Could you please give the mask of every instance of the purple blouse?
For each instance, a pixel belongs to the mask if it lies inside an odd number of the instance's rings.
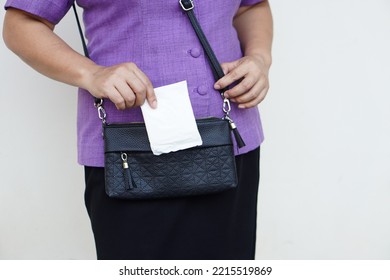
[[[206,57],[187,17],[181,9],[177,0],[154,1],[116,0],[77,0],[77,4],[82,7],[86,35],[91,59],[100,65],[108,66],[125,62],[134,62],[150,79],[155,88],[187,79],[190,97],[196,118],[209,117],[222,117],[222,101],[218,92],[213,89],[214,79]],[[228,0],[195,0],[195,12],[204,31],[220,62],[227,62],[239,59],[242,53],[236,31],[232,25],[233,18],[240,5],[252,5],[263,0]],[[77,125],[78,137],[78,160],[80,164],[90,166],[104,166],[103,153],[103,140],[101,134],[101,122],[93,105],[94,99],[87,91],[79,88]],[[232,103],[232,115],[246,144],[244,148],[238,149],[235,145],[235,154],[242,154],[257,148],[263,140],[263,133],[258,108],[238,109],[236,104]],[[61,20],[71,7],[73,0],[7,0],[5,7],[14,7],[41,17],[55,24]],[[108,122],[122,122],[143,121],[141,110],[137,108],[122,111],[118,111],[108,99],[105,103]],[[77,28],[74,35],[77,36]]]

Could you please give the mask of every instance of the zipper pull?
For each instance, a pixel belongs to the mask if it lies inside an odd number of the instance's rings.
[[[122,152],[121,155],[123,169],[127,169],[129,168],[127,160],[127,154]]]
[[[224,97],[223,93],[222,91],[221,95],[223,99],[223,106],[222,108],[225,115],[224,118],[225,119],[229,121],[230,128],[233,133],[235,139],[237,144],[238,148],[241,148],[245,146],[246,145],[241,136],[238,130],[236,125],[229,115],[230,115],[231,107],[229,99]]]
[[[239,132],[236,125],[232,119],[227,115],[225,115],[225,119],[230,122],[229,123],[229,124],[231,131],[232,131],[237,144],[238,148],[241,148],[245,146],[246,145]]]
[[[229,117],[229,122],[230,128],[232,131],[236,141],[238,147],[241,148],[245,146],[246,145],[239,132],[235,123]]]
[[[125,186],[127,190],[133,189],[135,186],[133,183],[133,182],[127,159],[127,154],[122,152],[121,155],[123,170],[125,181]]]

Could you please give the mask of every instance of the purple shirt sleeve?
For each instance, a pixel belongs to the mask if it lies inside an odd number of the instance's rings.
[[[248,6],[256,4],[265,1],[263,0],[242,0],[240,6]]]
[[[54,24],[56,24],[63,18],[70,8],[74,1],[75,0],[41,0],[37,1],[25,0],[7,0],[5,5],[5,9],[10,8],[10,7],[22,10],[45,19]]]

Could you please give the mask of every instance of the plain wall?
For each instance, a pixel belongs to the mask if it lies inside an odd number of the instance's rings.
[[[390,2],[386,0],[292,1],[280,0],[271,2],[275,22],[274,59],[270,77],[271,87],[267,98],[260,106],[266,138],[262,148],[257,255],[257,259],[390,259],[390,144]],[[0,134],[0,259],[95,259],[95,252],[93,238],[83,201],[84,184],[83,169],[76,162],[76,89],[45,78],[28,67],[0,43],[0,120],[2,127]],[[82,51],[73,16],[70,12],[55,30],[72,46]]]

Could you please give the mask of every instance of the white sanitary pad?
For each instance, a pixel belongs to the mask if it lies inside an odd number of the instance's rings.
[[[157,109],[152,109],[146,100],[141,107],[151,147],[153,154],[158,155],[201,145],[202,140],[197,127],[188,92],[186,81],[176,83],[156,88],[154,88],[157,100]]]

